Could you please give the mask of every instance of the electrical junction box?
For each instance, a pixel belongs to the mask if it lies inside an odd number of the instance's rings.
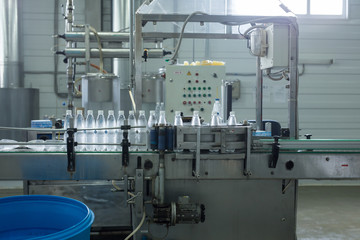
[[[289,25],[275,25],[273,24],[266,28],[267,38],[267,43],[268,47],[267,49],[267,53],[265,57],[261,57],[261,68],[262,70],[270,68],[278,68],[276,67],[286,68],[288,67],[289,53]]]
[[[214,102],[216,98],[221,98],[221,88],[222,80],[225,80],[225,65],[198,65],[194,66],[190,65],[168,65],[166,68],[165,93],[165,102],[166,118],[168,122],[173,123],[175,111],[181,111],[184,116],[192,116],[194,111],[199,111],[199,116],[207,122],[209,122],[211,118],[211,114]]]

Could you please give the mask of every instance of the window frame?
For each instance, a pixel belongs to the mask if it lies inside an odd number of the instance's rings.
[[[295,15],[299,18],[308,19],[348,19],[348,0],[342,0],[343,10],[341,15],[332,15],[314,14],[310,14],[310,2],[313,0],[306,0],[307,4],[307,13],[305,14],[297,14]]]

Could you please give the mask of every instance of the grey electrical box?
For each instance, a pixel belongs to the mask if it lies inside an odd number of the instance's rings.
[[[232,82],[232,98],[235,99],[239,99],[240,97],[240,80],[236,80]]]
[[[288,67],[288,61],[289,57],[288,53],[289,41],[289,25],[275,25],[273,24],[266,28],[267,38],[267,46],[268,44],[267,52],[265,57],[261,57],[261,69],[264,69],[280,67],[284,68]]]

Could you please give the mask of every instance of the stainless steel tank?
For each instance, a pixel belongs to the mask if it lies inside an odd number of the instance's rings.
[[[35,119],[39,119],[39,89],[25,88],[0,88],[0,126],[5,127],[31,127],[31,120]],[[16,131],[0,130],[0,139],[11,139],[19,141],[27,141],[27,131]]]

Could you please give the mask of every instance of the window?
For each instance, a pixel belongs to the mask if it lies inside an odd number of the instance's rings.
[[[289,9],[297,15],[302,16],[318,16],[337,17],[335,18],[341,17],[345,18],[347,10],[347,0],[281,0],[282,3],[286,5]]]

